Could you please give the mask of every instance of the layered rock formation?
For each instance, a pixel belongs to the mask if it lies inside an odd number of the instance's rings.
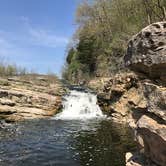
[[[140,150],[145,156],[155,163],[162,166],[166,166],[166,88],[165,84],[166,76],[166,22],[159,22],[161,23],[156,23],[149,26],[144,29],[139,33],[135,36],[132,39],[129,43],[128,49],[127,53],[125,57],[125,61],[126,65],[132,69],[137,72],[145,73],[149,81],[146,80],[140,81],[140,87],[142,90],[144,99],[146,100],[146,105],[142,110],[137,108],[133,104],[132,111],[133,109],[132,117],[134,125],[131,125],[135,132],[135,138],[139,144]]]
[[[124,57],[125,65],[132,70],[131,71],[117,74],[114,78],[102,78],[90,81],[89,86],[97,91],[98,95],[99,104],[107,114],[111,115],[113,120],[121,122],[127,122],[130,126],[133,129],[136,141],[138,142],[139,152],[136,157],[127,155],[127,166],[133,165],[137,166],[140,165],[149,166],[153,165],[166,166],[166,22],[160,22],[151,25],[147,27],[133,37],[129,43],[126,56]],[[143,159],[141,154],[147,158]],[[135,158],[139,159],[138,162]]]
[[[7,121],[15,121],[27,119],[42,118],[48,117],[54,115],[61,107],[61,97],[64,92],[64,90],[61,83],[60,82],[57,78],[53,76],[35,75],[28,75],[24,76],[21,76],[9,78],[0,78],[0,117],[1,119],[5,119]]]
[[[90,81],[88,86],[94,89],[97,93],[98,99],[98,103],[99,105],[105,113],[113,117],[112,118],[112,119],[118,122],[126,122],[128,118],[129,113],[131,109],[130,104],[128,103],[133,103],[137,104],[138,107],[144,107],[145,104],[146,106],[145,100],[142,101],[139,94],[143,92],[138,88],[138,77],[135,73],[131,72],[127,73],[120,73],[111,78],[103,78],[95,80]],[[96,84],[96,86],[93,85]]]

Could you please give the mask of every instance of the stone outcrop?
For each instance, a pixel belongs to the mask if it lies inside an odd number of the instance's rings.
[[[63,95],[64,91],[63,87],[59,80],[55,77],[54,76],[34,75],[28,75],[24,76],[20,76],[8,78],[0,78],[0,117],[1,119],[5,119],[7,121],[15,121],[27,119],[42,118],[48,117],[54,115],[61,107],[62,106],[61,101],[61,96]]]
[[[166,164],[166,22],[160,22],[152,24],[145,28],[131,39],[128,46],[127,52],[124,58],[125,65],[130,68],[130,72],[122,72],[110,78],[97,78],[89,82],[90,87],[97,91],[98,97],[98,102],[100,106],[107,114],[112,116],[112,119],[121,122],[127,122],[132,129],[135,139],[138,143],[139,153],[137,153],[136,157],[129,152],[126,156],[126,166],[150,166],[154,165],[165,166]]]
[[[145,28],[130,40],[128,47],[127,53],[124,59],[127,66],[128,66],[133,70],[137,72],[137,74],[141,73],[145,73],[147,77],[146,79],[140,81],[139,86],[142,92],[141,96],[146,100],[146,104],[143,109],[137,108],[137,106],[130,102],[131,106],[131,110],[133,110],[131,118],[134,121],[129,123],[133,129],[135,133],[135,137],[139,145],[140,150],[145,156],[158,165],[162,166],[166,166],[166,86],[165,82],[166,78],[166,22],[161,22],[152,24]]]
[[[130,40],[128,47],[127,53],[124,59],[125,61],[126,66],[130,67],[133,70],[145,73],[149,76],[153,78],[159,78],[164,80],[165,82],[166,72],[166,26],[166,22],[160,22],[152,24],[145,28]]]
[[[138,77],[135,73],[131,72],[129,73],[122,73],[118,74],[113,77],[109,78],[103,78],[95,80],[90,81],[88,86],[97,92],[98,102],[99,105],[106,114],[112,116],[112,118],[116,121],[122,122],[123,120],[125,123],[128,118],[128,115],[131,109],[131,107],[129,103],[132,103],[138,107],[145,107],[143,106],[147,104],[145,100],[141,100],[142,96],[139,94],[143,92],[138,88]],[[95,84],[97,85],[95,87],[94,83]]]
[[[131,72],[129,73],[125,73],[117,74],[114,78],[110,78],[104,79],[106,81],[102,81],[97,80],[98,85],[94,86],[94,79],[88,84],[92,86],[90,87],[97,87],[98,98],[98,102],[100,106],[106,114],[110,115],[114,121],[119,122],[127,122],[132,129],[136,139],[139,145],[140,152],[145,155],[146,159],[142,159],[141,155],[138,154],[137,158],[138,162],[132,159],[127,162],[127,166],[133,165],[136,166],[147,166],[158,165],[162,166],[166,165],[166,127],[165,123],[166,101],[165,95],[166,91],[165,87],[154,83],[153,80],[148,79],[145,75],[139,75]],[[99,84],[101,85],[99,89]],[[100,84],[100,82],[104,83]]]

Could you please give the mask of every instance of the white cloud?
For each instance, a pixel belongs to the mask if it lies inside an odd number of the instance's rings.
[[[55,33],[55,31],[47,30],[41,27],[39,28],[33,25],[28,17],[22,16],[20,17],[19,18],[19,25],[22,25],[21,26],[21,31],[19,31],[11,32],[0,29],[0,57],[18,56],[21,56],[26,55],[32,51],[28,49],[32,46],[37,46],[51,48],[64,47],[66,46],[68,42],[68,38],[63,36],[60,36]],[[21,24],[20,24],[20,20],[23,23]]]
[[[52,47],[64,46],[65,45],[68,43],[68,39],[65,37],[58,36],[45,30],[39,29],[35,29],[31,28],[30,30],[29,28],[29,33],[31,36],[31,38],[33,42],[33,44],[41,46]]]
[[[31,41],[31,44],[41,46],[47,47],[51,47],[55,48],[61,46],[65,46],[68,42],[69,39],[66,37],[57,35],[54,31],[53,33],[53,31],[40,28],[37,28],[33,26],[32,25],[29,18],[24,16],[20,16],[22,17],[20,18],[23,23],[25,27],[25,33],[28,33],[26,34],[27,36],[27,40],[28,38],[30,43]]]
[[[21,21],[23,23],[21,29],[22,27],[22,30],[17,32],[10,32],[0,29],[0,57],[15,55],[21,55],[26,53],[25,49],[30,47],[33,46],[38,46],[50,48],[64,47],[66,46],[68,42],[68,38],[63,36],[60,36],[56,34],[52,31],[50,30],[46,30],[42,28],[37,28],[32,25],[30,20],[28,17],[22,16],[20,18],[19,16],[19,21]],[[31,50],[27,51],[30,52],[30,51]]]
[[[18,57],[20,58],[24,56],[24,55],[28,55],[28,51],[24,48],[22,48],[20,42],[25,42],[22,40],[21,39],[18,43],[17,38],[16,40],[18,34],[14,34],[10,33],[0,30],[0,62],[2,59],[7,60],[9,59],[7,58],[13,57],[18,58]]]

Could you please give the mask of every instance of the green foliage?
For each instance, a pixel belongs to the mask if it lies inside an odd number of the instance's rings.
[[[91,1],[83,1],[78,7],[76,13],[76,23],[78,24],[78,28],[75,34],[75,40],[77,41],[68,52],[67,60],[67,65],[64,72],[68,80],[79,80],[96,76],[97,72],[108,75],[108,73],[111,75],[117,72],[123,68],[122,61],[127,45],[127,43],[131,36],[138,32],[144,27],[151,23],[158,21],[166,20],[166,0],[101,0],[93,0]]]
[[[74,48],[71,48],[68,53],[66,60],[68,64],[71,64],[72,60],[74,56],[75,52]]]
[[[81,39],[79,43],[78,42],[77,51],[77,61],[78,61],[82,64],[86,65],[87,67],[88,68],[84,70],[89,71],[89,73],[93,73],[95,69],[95,67],[96,55],[94,54],[97,49],[95,41],[95,39],[88,37],[90,38],[85,38]]]

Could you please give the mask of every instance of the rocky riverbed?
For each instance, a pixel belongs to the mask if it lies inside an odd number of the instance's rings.
[[[53,115],[60,110],[62,106],[61,102],[61,98],[64,93],[64,89],[62,83],[54,76],[49,76],[41,75],[29,74],[31,75],[19,76],[3,78],[0,78],[0,118],[5,120],[6,121],[18,121],[28,119],[45,118],[49,117]]]
[[[138,143],[139,151],[135,157],[133,154],[129,153],[126,156],[126,165],[129,166],[133,165],[138,166],[142,165],[147,166],[157,165],[162,166],[166,166],[166,22],[159,22],[150,25],[144,29],[134,36],[129,42],[127,52],[124,58],[125,67],[130,70],[125,72],[121,72],[113,77],[99,78],[93,79],[87,85],[96,91],[98,95],[98,102],[101,108],[116,121],[128,123],[133,130],[134,135],[135,139]]]

